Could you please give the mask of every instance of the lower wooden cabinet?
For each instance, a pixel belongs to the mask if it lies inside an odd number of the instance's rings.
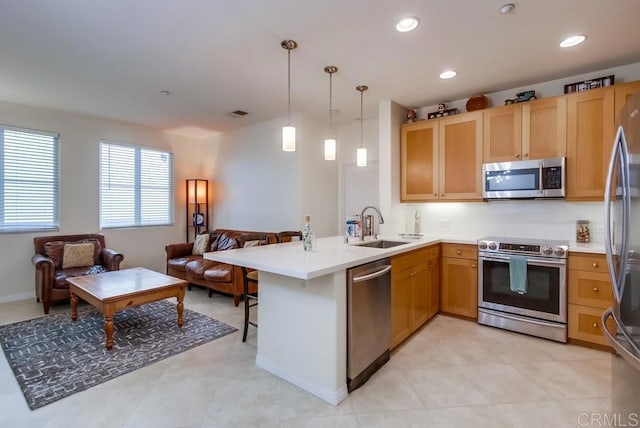
[[[439,297],[439,245],[434,245],[426,248],[392,257],[391,304],[391,329],[392,333],[391,348],[396,347],[439,311],[439,301],[433,302],[434,297]]]
[[[478,301],[477,262],[477,248],[472,245],[442,244],[442,255],[441,282],[442,286],[441,307],[442,312],[449,314],[458,315],[474,319],[477,319]]]
[[[570,341],[609,347],[608,343],[603,335],[601,318],[604,311],[612,305],[612,294],[610,280],[605,256],[601,254],[575,253],[569,255],[568,266],[568,336]],[[614,328],[612,323],[606,327],[613,333]]]

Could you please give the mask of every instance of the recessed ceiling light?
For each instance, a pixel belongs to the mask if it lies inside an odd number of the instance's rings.
[[[509,3],[500,7],[500,9],[499,9],[502,14],[507,14],[511,12],[515,9],[515,5],[513,3]]]
[[[419,23],[419,19],[416,17],[408,17],[400,20],[396,25],[396,30],[399,32],[409,32],[413,30],[417,27]]]
[[[449,79],[455,77],[457,74],[457,72],[452,70],[448,70],[443,72],[438,76],[442,79]]]
[[[586,36],[582,35],[574,35],[576,36],[572,36],[565,39],[560,43],[560,47],[566,48],[567,47],[572,47],[577,45],[585,41],[586,40]]]

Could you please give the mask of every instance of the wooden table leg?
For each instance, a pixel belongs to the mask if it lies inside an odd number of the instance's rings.
[[[177,323],[179,327],[183,327],[183,312],[184,306],[183,301],[185,292],[183,287],[182,286],[179,290],[177,298],[177,312],[178,316]]]
[[[78,296],[72,293],[70,294],[71,312],[71,317],[72,321],[76,321],[78,316],[77,316]]]
[[[111,350],[113,346],[113,332],[114,328],[113,323],[114,311],[112,310],[106,309],[104,313],[104,317],[105,321],[104,327],[106,336],[106,346],[105,344],[107,350]]]

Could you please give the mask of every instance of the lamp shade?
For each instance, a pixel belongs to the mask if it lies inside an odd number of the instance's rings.
[[[367,165],[367,149],[363,147],[357,149],[357,160],[356,165],[359,167],[366,167]]]
[[[282,151],[296,151],[296,130],[294,126],[287,125],[282,128]]]
[[[335,160],[336,158],[336,140],[332,138],[328,138],[324,140],[324,159],[327,160]]]
[[[203,179],[187,179],[187,203],[196,203],[200,204],[207,203],[208,181]]]

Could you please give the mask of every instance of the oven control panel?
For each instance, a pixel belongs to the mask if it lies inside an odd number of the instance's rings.
[[[551,241],[531,242],[531,240],[514,241],[500,240],[489,238],[478,240],[478,249],[483,252],[490,253],[510,254],[521,255],[528,255],[553,258],[567,258],[568,252],[568,243],[561,241]]]

